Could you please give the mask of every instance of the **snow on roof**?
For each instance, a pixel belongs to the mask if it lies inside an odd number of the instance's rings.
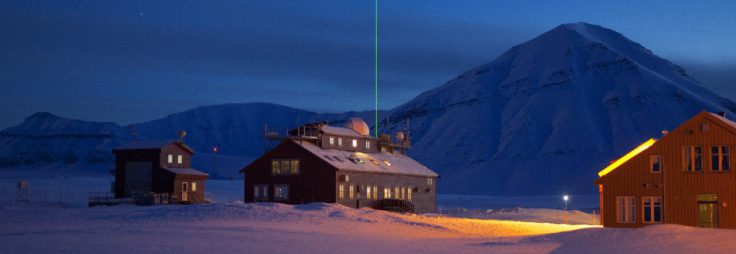
[[[208,176],[208,174],[192,168],[163,168],[166,170],[172,173],[182,175],[191,175]]]
[[[342,136],[359,137],[364,137],[357,132],[352,129],[348,128],[329,126],[330,125],[326,125],[321,127],[321,129],[324,133]]]
[[[439,175],[418,162],[407,156],[401,154],[383,153],[369,153],[355,152],[332,149],[323,149],[310,142],[305,142],[291,141],[301,146],[321,159],[342,171],[352,171],[374,173],[383,173],[398,174],[433,177],[437,177]]]
[[[167,141],[131,141],[120,146],[114,148],[113,150],[130,150],[153,149],[160,149],[166,146],[173,144],[177,144],[193,153],[194,151],[185,144],[181,144],[177,141],[173,140]]]
[[[721,120],[725,123],[736,129],[736,122],[734,122],[724,117],[714,113],[708,112],[711,115],[716,118]]]

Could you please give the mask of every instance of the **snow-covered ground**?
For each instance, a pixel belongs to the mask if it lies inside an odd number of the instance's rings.
[[[13,172],[5,172],[6,178],[0,178],[0,191],[7,194],[0,197],[0,249],[2,253],[323,253],[727,253],[736,248],[736,231],[692,228],[672,225],[651,226],[643,229],[610,229],[592,225],[593,214],[573,210],[566,214],[571,225],[560,224],[566,212],[552,208],[560,206],[554,197],[509,198],[443,195],[439,200],[445,214],[405,215],[369,209],[352,209],[339,205],[318,203],[295,206],[269,203],[247,204],[240,202],[243,181],[215,180],[206,182],[208,195],[216,203],[208,205],[132,206],[128,205],[89,208],[85,206],[87,192],[108,190],[111,178],[98,176],[78,177],[63,175],[47,175],[43,177],[29,177],[30,203],[14,203],[16,178],[6,177]],[[464,201],[468,208],[459,207]],[[525,209],[523,202],[531,202]],[[511,204],[505,208],[497,206]]]

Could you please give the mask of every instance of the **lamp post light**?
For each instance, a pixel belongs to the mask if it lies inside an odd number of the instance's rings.
[[[568,214],[567,209],[568,211],[568,206],[569,196],[567,195],[563,195],[563,200],[565,205],[564,208],[564,220],[565,224],[568,224]]]
[[[216,155],[218,151],[218,147],[217,146],[213,146],[213,150],[212,148],[213,154],[213,167],[212,171],[215,172],[216,170]]]

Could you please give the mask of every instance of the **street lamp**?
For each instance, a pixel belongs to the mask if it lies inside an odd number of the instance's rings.
[[[563,200],[565,205],[564,208],[564,218],[565,224],[568,224],[568,211],[567,213],[569,197],[568,195],[563,195]]]

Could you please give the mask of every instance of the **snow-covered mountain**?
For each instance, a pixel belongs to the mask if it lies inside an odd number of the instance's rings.
[[[403,123],[408,119],[415,143],[410,155],[439,172],[442,177],[441,192],[450,193],[513,194],[559,194],[565,192],[594,192],[595,173],[616,158],[650,137],[659,137],[662,129],[672,129],[701,110],[728,111],[735,108],[733,103],[703,88],[680,67],[655,55],[649,50],[614,31],[595,25],[583,23],[561,25],[527,42],[512,48],[491,62],[473,69],[391,111],[391,123]],[[405,124],[397,124],[393,129],[403,128]]]
[[[593,182],[596,172],[609,162],[650,137],[658,137],[661,130],[673,128],[699,111],[734,111],[736,104],[705,89],[682,69],[614,31],[584,22],[559,26],[527,42],[512,48],[491,62],[471,70],[382,115],[389,116],[385,130],[396,131],[409,127],[414,146],[408,154],[441,174],[439,192],[446,193],[513,195],[554,195],[564,193],[590,193],[596,191]],[[111,148],[129,139],[174,139],[177,129],[187,129],[186,142],[196,149],[195,166],[213,172],[214,177],[235,177],[237,169],[264,152],[269,143],[262,136],[264,123],[278,129],[296,126],[301,123],[322,120],[338,125],[352,115],[373,120],[373,111],[321,114],[266,103],[248,103],[203,107],[171,115],[162,119],[128,126],[63,119],[47,113],[35,114],[19,125],[0,131],[0,166],[47,163],[111,163]],[[214,170],[210,150],[215,144],[220,148]]]

